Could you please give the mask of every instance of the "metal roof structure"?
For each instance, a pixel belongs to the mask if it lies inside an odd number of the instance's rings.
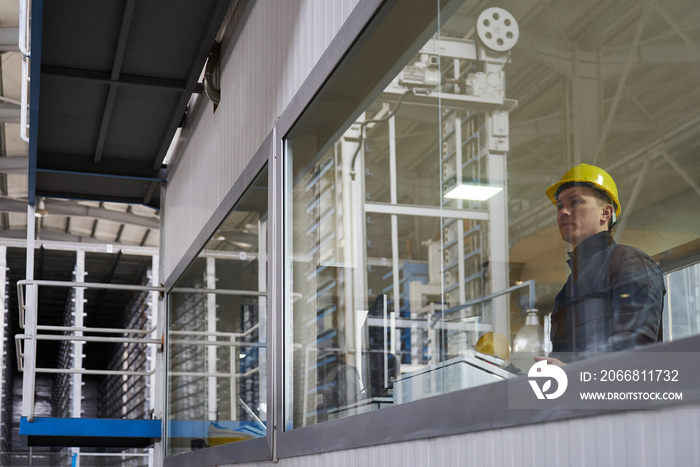
[[[4,131],[0,140],[0,238],[26,238],[26,202],[35,205],[40,217],[37,221],[37,237],[43,240],[157,246],[161,184],[166,178],[164,159],[178,127],[185,117],[191,94],[202,92],[201,76],[204,65],[229,7],[237,3],[224,0],[171,1],[49,2],[34,0],[30,2],[32,24],[30,45],[31,65],[29,146],[19,138],[21,71],[21,53],[18,45],[20,2],[4,2],[0,7],[0,49],[2,53],[0,117]]]
[[[160,183],[165,180],[163,161],[178,126],[183,119],[191,94],[202,89],[198,81],[229,4],[225,0],[176,1],[66,2],[45,2],[34,0],[32,7],[32,55],[29,200],[34,196],[120,202],[145,205],[158,208],[160,204]]]
[[[144,280],[151,265],[151,255],[157,254],[161,185],[166,177],[164,159],[179,125],[183,122],[191,95],[202,92],[202,70],[229,8],[237,4],[227,0],[126,0],[99,2],[31,0],[29,145],[20,139],[21,54],[19,44],[20,1],[4,2],[0,6],[0,51],[2,55],[0,91],[0,238],[8,239],[7,261],[11,284],[24,278],[26,250],[19,244],[27,235],[27,203],[35,205],[37,242],[34,273],[35,279],[71,281],[78,243],[108,244],[87,249],[85,260],[90,282],[137,284]],[[86,297],[91,326],[116,327],[133,294],[93,291]],[[71,300],[68,289],[45,289],[38,304],[45,324],[60,324]],[[51,366],[56,354],[49,343],[40,355],[40,366]],[[88,369],[104,365],[99,351],[89,351]],[[129,255],[121,252],[129,244],[150,247]],[[55,241],[73,243],[74,250],[45,246]],[[17,310],[15,287],[10,288],[10,310]]]

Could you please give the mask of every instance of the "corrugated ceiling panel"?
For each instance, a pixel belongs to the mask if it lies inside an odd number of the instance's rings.
[[[233,50],[225,47],[222,53],[222,101],[215,114],[210,103],[190,117],[182,132],[183,152],[169,180],[165,208],[164,242],[165,246],[164,269],[167,278],[190,246],[271,130],[276,119],[285,109],[358,1],[354,0],[341,0],[330,2],[323,0],[299,0],[295,1],[257,0],[240,36]],[[171,224],[168,219],[186,220]]]

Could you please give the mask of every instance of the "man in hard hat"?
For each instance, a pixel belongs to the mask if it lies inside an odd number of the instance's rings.
[[[546,189],[546,195],[557,208],[557,223],[562,239],[571,245],[569,264],[571,273],[566,283],[555,299],[551,322],[552,355],[565,362],[584,357],[589,353],[625,350],[662,340],[662,313],[665,290],[661,270],[651,258],[639,249],[614,243],[611,231],[621,211],[617,188],[613,179],[606,171],[592,165],[580,164],[564,174],[560,181]]]

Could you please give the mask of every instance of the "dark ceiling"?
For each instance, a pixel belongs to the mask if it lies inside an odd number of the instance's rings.
[[[38,197],[140,204],[160,209],[160,186],[167,176],[163,161],[193,93],[201,92],[203,87],[199,82],[206,60],[231,4],[231,0],[115,0],[95,1],[73,0],[52,1],[34,0],[32,6],[29,172],[29,203],[33,204]],[[151,256],[86,253],[86,268],[89,282],[125,284],[143,284],[151,264]],[[95,327],[120,327],[126,310],[139,298],[132,293],[93,290],[86,290],[85,325]],[[47,250],[42,247],[36,251],[34,279],[71,281],[76,251]],[[44,287],[39,296],[39,325],[61,325],[71,306],[70,288]],[[21,333],[16,324],[17,297],[14,286],[24,275],[25,249],[9,248],[10,304],[14,320],[13,334]],[[38,353],[38,367],[55,367],[58,347],[44,341]],[[104,351],[86,349],[88,369],[104,368]]]
[[[200,75],[230,3],[230,0],[121,0],[99,1],[64,0],[58,3],[35,0],[32,6],[32,61],[30,143],[30,204],[36,196],[143,204],[156,208],[160,207],[160,184],[166,178],[163,161],[178,126],[182,122],[192,93],[201,92]]]

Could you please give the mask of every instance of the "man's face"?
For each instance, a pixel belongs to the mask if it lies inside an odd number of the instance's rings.
[[[557,224],[563,240],[571,244],[573,248],[586,239],[599,232],[607,230],[608,221],[612,213],[612,205],[601,203],[594,189],[586,186],[573,186],[562,191],[559,195],[557,202]]]

